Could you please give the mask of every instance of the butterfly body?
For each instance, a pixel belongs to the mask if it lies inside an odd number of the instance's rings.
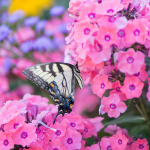
[[[58,106],[58,113],[56,117],[60,114],[64,115],[65,113],[69,113],[72,111],[72,107],[74,103],[74,83],[76,78],[78,84],[81,89],[83,88],[83,82],[82,78],[80,74],[80,70],[78,68],[78,63],[74,64],[76,65],[67,64],[69,63],[54,62],[56,63],[51,63],[41,64],[35,65],[28,68],[23,71],[23,74],[37,85],[43,89],[48,90],[50,95]]]

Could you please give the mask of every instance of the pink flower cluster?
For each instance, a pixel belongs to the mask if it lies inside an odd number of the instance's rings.
[[[148,77],[146,70],[145,57],[148,57],[150,46],[149,29],[150,31],[150,23],[149,19],[150,15],[150,4],[148,1],[116,0],[74,0],[70,0],[68,11],[72,14],[69,15],[74,19],[74,23],[68,25],[68,29],[72,29],[69,35],[66,39],[67,44],[65,53],[66,54],[65,61],[74,63],[67,55],[69,52],[75,60],[79,62],[79,68],[83,77],[85,84],[90,83],[92,87],[93,93],[98,95],[101,99],[100,114],[108,113],[108,117],[114,117],[116,118],[120,116],[120,113],[124,113],[126,111],[127,107],[124,102],[130,99],[137,98],[141,96],[144,83]],[[102,97],[106,90],[110,90],[110,97]]]
[[[85,146],[85,139],[93,136],[97,137],[97,133],[105,126],[100,122],[104,119],[102,117],[98,117],[91,119],[86,119],[81,116],[76,114],[72,112],[71,114],[67,114],[63,117],[60,115],[56,120],[56,122],[53,126],[53,121],[57,113],[57,106],[52,104],[48,104],[48,99],[40,96],[26,94],[21,101],[16,100],[12,101],[7,101],[4,106],[0,110],[0,149],[9,150],[15,148],[29,149],[31,150],[35,149],[44,150],[57,150],[55,149],[66,150],[64,149],[71,150],[79,149],[83,150]],[[97,148],[94,150],[100,150],[99,143],[92,146]],[[87,146],[85,149],[86,150],[90,149]]]

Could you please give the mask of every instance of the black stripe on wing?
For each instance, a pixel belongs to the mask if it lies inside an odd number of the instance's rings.
[[[44,81],[42,78],[37,75],[34,74],[32,70],[31,72],[28,68],[26,69],[21,73],[24,75],[34,83],[38,86],[42,88],[43,89],[48,90],[49,89],[49,85],[48,82]]]

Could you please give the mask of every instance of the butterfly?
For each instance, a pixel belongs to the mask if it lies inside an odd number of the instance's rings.
[[[78,61],[75,65],[67,64],[69,63],[53,62],[55,63],[50,63],[38,64],[25,69],[22,73],[24,75],[34,83],[43,89],[48,90],[50,95],[58,106],[58,112],[54,120],[53,125],[58,115],[62,114],[64,116],[65,113],[69,113],[72,111],[72,107],[74,104],[74,92],[75,78],[78,84],[81,89],[84,87],[82,78],[80,74],[80,71],[78,67]]]

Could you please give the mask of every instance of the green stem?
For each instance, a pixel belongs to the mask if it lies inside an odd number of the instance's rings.
[[[146,122],[150,121],[149,120],[148,113],[147,115],[146,109],[141,98],[141,96],[139,99],[142,109],[143,112],[145,117]],[[149,131],[150,129],[150,125],[148,123]]]

